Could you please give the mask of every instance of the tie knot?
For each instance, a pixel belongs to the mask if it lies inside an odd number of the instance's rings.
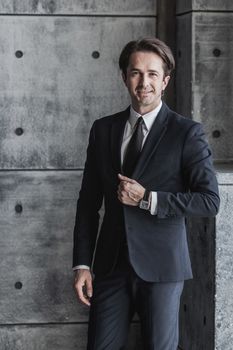
[[[139,117],[138,118],[136,122],[135,127],[136,129],[137,127],[142,125],[144,122],[143,118],[141,116]]]

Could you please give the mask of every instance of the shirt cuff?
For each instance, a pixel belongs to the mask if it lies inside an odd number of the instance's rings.
[[[151,215],[157,215],[157,192],[153,192],[152,190],[151,195],[151,200],[150,211]]]
[[[90,267],[86,265],[78,265],[74,267],[73,266],[73,271],[75,271],[79,269],[83,269],[90,270]]]

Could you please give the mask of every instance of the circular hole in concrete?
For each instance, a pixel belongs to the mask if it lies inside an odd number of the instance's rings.
[[[221,135],[220,131],[218,130],[214,130],[212,133],[213,138],[219,138]]]
[[[23,133],[24,132],[22,128],[20,127],[15,130],[15,134],[18,136],[21,136]]]
[[[216,47],[213,51],[213,55],[216,57],[219,57],[221,54],[221,50],[217,48]]]
[[[22,205],[20,204],[16,204],[15,209],[16,213],[22,213],[23,209]]]
[[[23,56],[23,52],[21,50],[17,50],[15,53],[15,56],[18,58],[22,58]]]
[[[97,51],[93,51],[92,56],[94,59],[98,59],[100,57],[100,53]]]
[[[15,288],[18,289],[22,289],[23,284],[21,284],[23,283],[19,281],[15,283]]]

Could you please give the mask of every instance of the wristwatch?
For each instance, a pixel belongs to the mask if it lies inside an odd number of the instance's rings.
[[[151,196],[151,192],[150,191],[146,189],[144,195],[142,199],[139,203],[139,206],[141,209],[148,210],[150,209]]]

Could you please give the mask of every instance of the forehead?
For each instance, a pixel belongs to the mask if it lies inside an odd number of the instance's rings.
[[[144,52],[138,51],[133,53],[132,53],[129,59],[129,64],[128,68],[132,69],[133,68],[143,69],[162,70],[163,72],[163,61],[161,57],[157,54],[153,52]]]

